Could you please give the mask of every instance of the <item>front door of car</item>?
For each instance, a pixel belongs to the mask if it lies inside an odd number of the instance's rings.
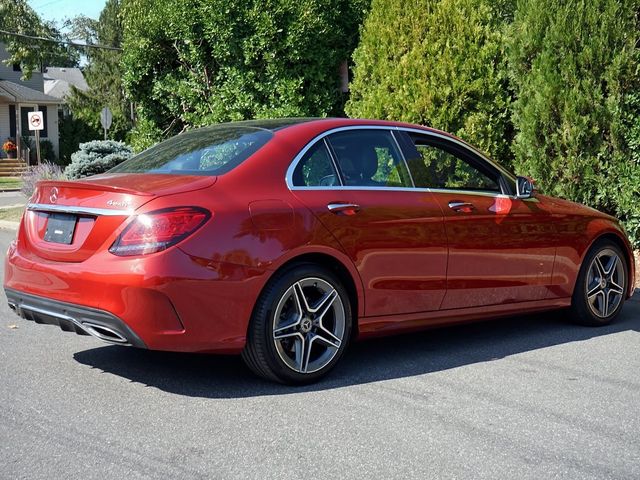
[[[535,198],[521,200],[509,195],[507,180],[497,168],[459,142],[436,135],[410,133],[401,138],[412,147],[417,155],[407,155],[416,186],[430,189],[443,211],[449,248],[447,290],[441,309],[466,308],[545,299],[548,295],[555,254],[555,237],[550,214],[542,209]]]
[[[304,203],[336,238],[359,272],[365,290],[365,316],[393,315],[438,310],[445,294],[446,278],[447,248],[441,208],[431,192],[414,190],[407,169],[394,137],[390,130],[367,128],[337,132],[318,141],[308,150],[297,164],[290,179],[292,192]]]

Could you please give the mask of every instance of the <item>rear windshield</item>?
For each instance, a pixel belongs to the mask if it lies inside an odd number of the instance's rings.
[[[273,132],[264,129],[245,125],[222,124],[186,132],[162,142],[148,149],[111,169],[108,173],[154,173],[202,175],[221,175],[231,170],[255,153],[273,137]]]

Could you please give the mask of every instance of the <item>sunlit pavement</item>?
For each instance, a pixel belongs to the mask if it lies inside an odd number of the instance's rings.
[[[603,328],[585,328],[565,323],[562,313],[515,318],[354,344],[339,368],[325,381],[308,387],[292,388],[264,382],[250,374],[239,358],[160,353],[113,346],[17,318],[1,301],[0,316],[0,479],[211,478],[351,478],[640,479],[640,295],[625,306],[616,324]],[[4,252],[14,232],[0,231],[0,247]]]

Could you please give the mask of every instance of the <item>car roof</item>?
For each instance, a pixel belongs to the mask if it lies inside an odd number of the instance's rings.
[[[428,131],[436,132],[447,136],[454,137],[454,136],[446,132],[429,127],[409,123],[385,120],[359,119],[332,117],[321,118],[313,117],[291,117],[289,118],[263,119],[247,120],[243,121],[229,122],[228,125],[258,128],[268,130],[273,132],[292,129],[292,127],[299,127],[300,130],[313,130],[320,131],[336,128],[343,126],[378,126],[397,127],[416,128]]]

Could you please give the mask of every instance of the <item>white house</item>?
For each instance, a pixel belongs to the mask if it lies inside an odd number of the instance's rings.
[[[61,100],[44,93],[43,73],[36,70],[28,80],[21,80],[22,73],[19,65],[7,66],[4,61],[10,58],[4,45],[0,43],[0,144],[9,138],[14,139],[18,146],[21,158],[26,159],[22,136],[31,136],[33,145],[35,141],[35,132],[28,130],[27,115],[29,111],[39,110],[44,113],[45,127],[40,133],[40,138],[48,140],[52,143],[56,156],[59,152],[58,109]],[[0,150],[2,157],[7,155]]]

